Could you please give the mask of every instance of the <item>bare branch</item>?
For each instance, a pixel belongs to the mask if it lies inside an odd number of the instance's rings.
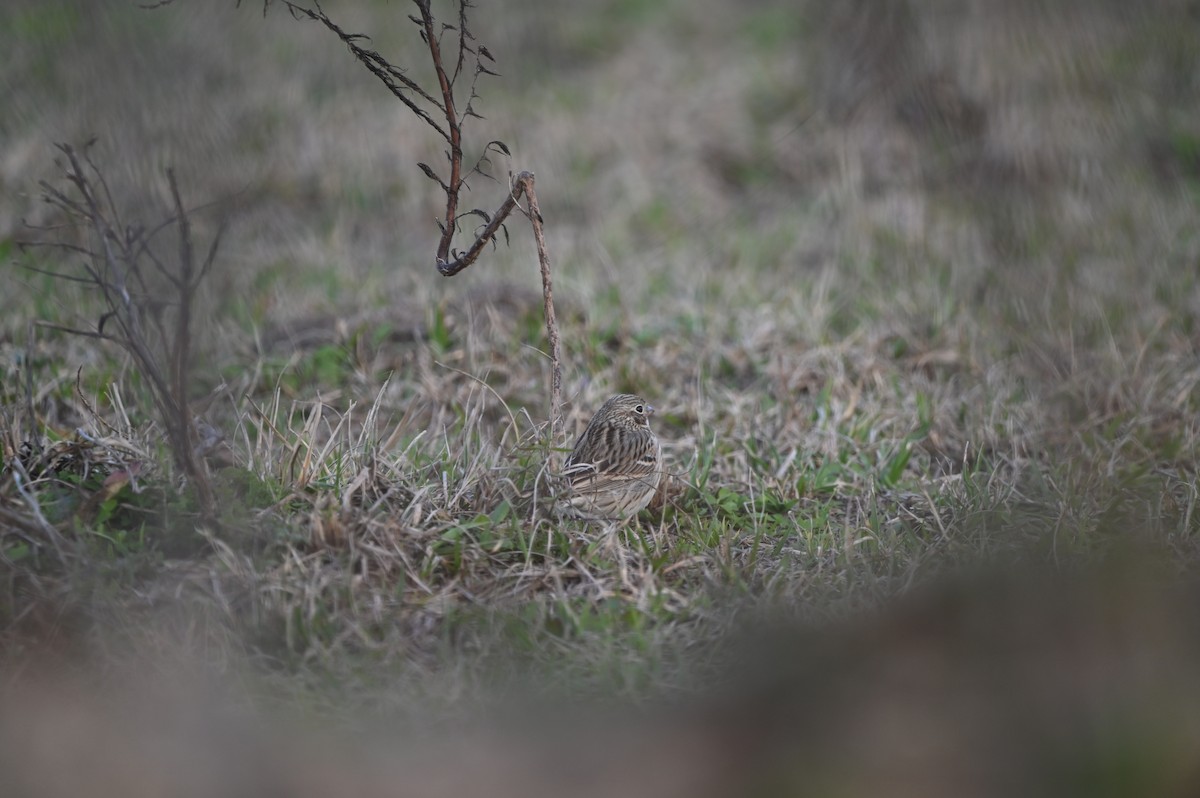
[[[99,332],[90,331],[61,325],[49,322],[39,320],[35,322],[38,327],[57,331],[79,336],[116,342],[119,340],[112,336]]]
[[[91,248],[51,240],[47,245],[88,255],[82,265],[84,277],[54,273],[58,277],[95,286],[108,307],[93,330],[42,322],[40,326],[90,338],[114,342],[128,352],[147,385],[177,464],[197,493],[201,514],[207,522],[215,522],[216,509],[208,474],[192,447],[194,433],[187,397],[192,357],[192,321],[197,288],[215,259],[220,233],[214,237],[201,267],[197,269],[191,224],[173,170],[166,170],[173,207],[172,217],[148,232],[139,225],[120,225],[120,212],[102,172],[85,148],[81,154],[69,145],[58,145],[67,160],[64,175],[74,190],[69,193],[43,183],[45,199],[91,233]],[[150,246],[151,239],[174,222],[178,237],[177,263],[169,267]],[[144,262],[148,260],[171,288],[165,295],[149,284]],[[172,324],[163,323],[167,309],[173,309]]]
[[[445,226],[438,246],[437,259],[444,262],[450,255],[458,203],[458,195],[461,185],[462,150],[461,145],[461,124],[456,111],[452,85],[444,67],[438,39],[434,33],[434,21],[431,13],[429,0],[413,0],[418,7],[425,40],[428,46],[442,96],[442,106],[448,126],[448,141],[450,145],[451,167],[446,194]]]
[[[195,278],[194,288],[198,286],[209,273],[214,262],[218,249],[227,225],[223,222],[218,226],[203,263],[199,272]]]
[[[543,221],[534,186],[534,174],[524,170],[516,177],[516,182],[528,199],[529,214],[536,244],[543,287],[544,311],[551,357],[550,435],[552,458],[554,450],[553,444],[559,440],[562,425],[561,372],[561,346],[553,299],[550,262],[542,227]]]
[[[463,69],[465,59],[465,55],[469,50],[467,40],[471,38],[467,26],[467,9],[470,5],[468,0],[460,0],[459,7],[459,23],[457,30],[459,34],[458,41],[458,49],[455,69],[451,82],[451,86],[456,82]]]
[[[430,0],[413,0],[418,14],[410,15],[428,49],[438,84],[436,93],[427,92],[400,69],[361,43],[370,40],[365,35],[349,33],[327,16],[317,0],[305,5],[295,0],[281,0],[294,18],[319,22],[336,35],[360,62],[388,87],[390,91],[421,119],[434,128],[448,145],[449,174],[444,178],[426,164],[417,164],[423,173],[438,184],[447,199],[442,220],[435,220],[441,234],[435,260],[442,275],[455,274],[470,263],[501,227],[497,225],[486,225],[464,255],[453,248],[461,191],[470,188],[465,177],[478,173],[495,180],[484,168],[490,148],[508,154],[508,148],[499,142],[489,142],[471,168],[463,171],[463,124],[469,118],[483,118],[472,103],[478,96],[476,88],[480,76],[498,74],[483,64],[483,58],[493,63],[495,59],[485,46],[477,44],[468,25],[468,10],[473,7],[469,0],[458,0],[458,25],[438,23],[432,13]],[[469,54],[475,58],[468,102],[460,114],[454,92],[457,80],[465,72]],[[446,31],[457,32],[457,49],[453,71],[447,72],[442,47]],[[434,109],[445,121],[437,121],[419,101]],[[511,210],[512,204],[506,201],[501,219]],[[265,0],[264,13],[271,1]]]
[[[303,17],[319,22],[338,36],[358,60],[387,87],[389,91],[416,115],[436,130],[446,142],[451,142],[451,135],[405,92],[411,92],[431,104],[440,111],[446,112],[435,98],[426,92],[399,69],[393,66],[377,52],[360,46],[358,42],[368,38],[360,34],[349,34],[327,17],[318,3],[315,11],[289,0],[282,0],[294,17]]]
[[[114,201],[108,184],[102,173],[90,156],[90,150],[96,141],[95,137],[86,143],[83,150],[83,157],[102,189],[106,200],[108,210],[112,215],[115,229],[124,229],[125,225],[121,219],[118,207]]]
[[[445,261],[439,256],[436,262],[438,270],[443,276],[454,276],[469,266],[475,261],[487,242],[493,238],[503,222],[516,206],[518,199],[523,190],[518,180],[514,182],[513,189],[501,205],[491,216],[491,220],[466,252],[461,254],[452,261]]]
[[[186,375],[190,343],[190,301],[183,301],[179,309],[171,368],[173,394],[179,406],[179,410],[186,415],[186,386],[182,383]],[[178,287],[186,300],[192,286],[193,256],[190,222],[184,209],[173,169],[168,168],[166,172],[170,190],[179,225],[179,241],[180,245]],[[178,423],[179,419],[173,419],[173,423]],[[191,442],[187,435],[189,447]],[[184,424],[185,429],[190,425]]]
[[[29,265],[25,265],[22,267],[31,272],[42,274],[53,278],[70,282],[75,282],[87,284],[92,284],[96,279],[92,276],[82,277],[48,270]]]
[[[474,263],[488,242],[495,244],[495,237],[501,230],[509,240],[505,222],[524,194],[528,199],[528,212],[537,245],[552,366],[551,391],[551,440],[556,442],[561,430],[561,347],[554,309],[550,265],[542,227],[543,221],[534,191],[534,175],[524,170],[512,182],[508,195],[492,215],[477,208],[461,214],[479,216],[486,223],[479,228],[471,245],[463,253],[453,247],[454,237],[460,226],[458,207],[461,190],[470,188],[466,178],[477,173],[495,180],[484,168],[492,163],[488,155],[493,150],[511,157],[510,149],[500,140],[489,141],[472,167],[464,173],[462,130],[467,118],[484,118],[475,108],[476,86],[481,75],[497,75],[483,61],[495,62],[493,55],[471,35],[467,22],[470,0],[458,0],[458,26],[435,23],[430,0],[412,0],[419,13],[409,17],[417,26],[429,52],[441,96],[440,103],[424,92],[375,52],[366,50],[356,43],[366,37],[348,34],[328,19],[315,1],[316,11],[300,7],[290,0],[283,0],[295,16],[318,20],[341,38],[359,60],[388,86],[411,110],[436,129],[448,144],[449,177],[444,179],[427,164],[419,163],[418,168],[441,188],[446,198],[445,217],[435,221],[441,233],[435,259],[437,270],[445,277],[456,275]],[[475,64],[468,98],[460,116],[453,91],[464,70],[468,54],[474,55]],[[393,78],[441,112],[445,119],[445,128],[436,123],[394,84]],[[442,50],[443,36],[448,31],[457,31],[457,50],[453,70],[448,73]]]

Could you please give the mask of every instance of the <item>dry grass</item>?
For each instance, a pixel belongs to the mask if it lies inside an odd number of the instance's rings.
[[[482,128],[512,147],[512,168],[536,171],[561,317],[567,438],[546,439],[547,365],[534,253],[525,231],[452,281],[433,269],[438,198],[414,165],[443,158],[432,139],[322,30],[277,13],[182,2],[154,12],[65,1],[8,3],[0,16],[7,112],[0,121],[0,243],[9,309],[0,321],[2,636],[13,673],[47,655],[106,674],[133,660],[167,672],[197,660],[264,705],[363,727],[377,716],[414,718],[522,696],[690,696],[738,672],[728,634],[763,616],[859,642],[835,650],[832,667],[908,647],[860,630],[879,609],[899,603],[898,629],[925,584],[983,567],[1126,574],[1169,585],[1195,576],[1197,517],[1200,121],[1194,63],[1199,22],[1183,5],[1164,1],[1135,12],[1118,3],[889,4],[886,13],[778,3],[619,3],[545,14],[537,3],[475,9],[474,32],[498,58],[503,78],[484,88]],[[17,252],[23,220],[52,223],[32,187],[54,175],[51,144],[91,137],[127,214],[157,218],[168,201],[162,167],[174,165],[186,200],[217,203],[192,221],[200,238],[229,218],[219,261],[203,295],[196,392],[236,463],[214,473],[221,523],[202,528],[171,464],[141,380],[119,353],[33,325],[94,323],[96,299],[22,267],[71,267]],[[605,396],[632,389],[652,399],[674,482],[664,505],[622,529],[545,519],[547,447],[564,447]],[[400,5],[325,10],[421,76],[421,52]],[[842,689],[849,717],[886,715],[890,666],[862,674],[879,692]],[[1146,644],[1189,663],[1194,630],[1183,621],[1146,632]],[[1145,723],[1179,747],[1169,769],[1196,760],[1195,736],[1155,723],[1156,692]],[[1108,617],[1105,603],[1087,590],[1062,618]],[[934,648],[975,645],[961,626],[945,623]],[[874,783],[831,767],[827,778],[866,793]],[[970,680],[975,666],[949,655],[941,666]],[[1021,645],[1015,632],[997,636],[1002,661]],[[1128,610],[1144,620],[1160,607],[1154,594]],[[470,201],[488,207],[496,187],[478,182]],[[1103,644],[1117,674],[1133,664]],[[1045,632],[1031,606],[1015,616]]]

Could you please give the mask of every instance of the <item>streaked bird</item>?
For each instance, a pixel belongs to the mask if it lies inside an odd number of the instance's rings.
[[[594,415],[577,441],[561,475],[569,481],[569,491],[558,506],[562,514],[592,520],[625,520],[646,507],[656,493],[662,473],[661,445],[648,423],[655,409],[641,397],[629,394],[618,394],[607,400]]]

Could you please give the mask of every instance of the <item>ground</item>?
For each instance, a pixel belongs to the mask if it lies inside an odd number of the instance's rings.
[[[513,172],[534,171],[552,265],[564,356],[565,432],[549,439],[549,364],[536,253],[527,219],[513,216],[502,239],[461,275],[441,278],[434,263],[443,196],[416,164],[443,169],[445,145],[318,24],[294,19],[283,6],[179,1],[148,10],[134,4],[17,0],[0,11],[4,112],[0,114],[1,402],[0,659],[13,677],[51,671],[81,690],[115,674],[191,674],[257,709],[352,731],[556,700],[672,707],[647,745],[675,738],[681,705],[700,704],[699,728],[730,735],[730,714],[779,746],[808,751],[825,791],[877,793],[879,773],[911,772],[914,795],[977,791],[992,758],[1012,755],[1030,780],[1061,776],[1069,790],[1186,791],[1200,761],[1200,734],[1187,714],[1200,695],[1186,674],[1200,659],[1186,608],[1196,570],[1200,309],[1200,14],[1183,2],[842,3],[732,2],[478,3],[468,23],[500,75],[480,77],[466,135],[468,158],[496,139],[511,151],[471,181],[464,205],[494,211]],[[126,224],[154,225],[171,215],[171,167],[201,251],[223,229],[212,270],[198,289],[189,399],[226,444],[210,464],[219,515],[203,520],[138,366],[121,348],[59,328],[97,330],[106,311],[77,253],[24,242],[83,243],[42,196],[67,187],[56,142],[84,148],[92,155]],[[645,395],[672,475],[663,502],[624,526],[562,521],[544,513],[547,467],[611,393]],[[325,5],[327,14],[430,87],[428,52],[399,1]],[[709,766],[744,785],[746,760],[773,793],[796,788],[795,773],[695,732],[722,752]],[[1062,723],[1011,720],[1009,694]],[[848,764],[860,739],[874,740],[873,771]],[[982,754],[964,731],[1017,743]]]

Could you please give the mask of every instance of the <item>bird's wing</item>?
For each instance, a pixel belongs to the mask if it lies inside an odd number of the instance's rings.
[[[615,473],[601,474],[575,481],[573,484],[575,491],[589,495],[606,493],[612,491],[628,488],[635,483],[650,488],[657,487],[657,473],[652,470],[641,473]]]
[[[610,481],[615,484],[633,479],[643,479],[650,476],[660,468],[660,445],[654,437],[650,436],[639,441],[637,448],[628,458],[621,458],[622,462],[615,462],[613,456],[609,454],[598,456],[592,451],[595,447],[585,446],[577,447],[577,451],[572,454],[562,473],[577,485],[586,484],[589,489],[600,489]]]

